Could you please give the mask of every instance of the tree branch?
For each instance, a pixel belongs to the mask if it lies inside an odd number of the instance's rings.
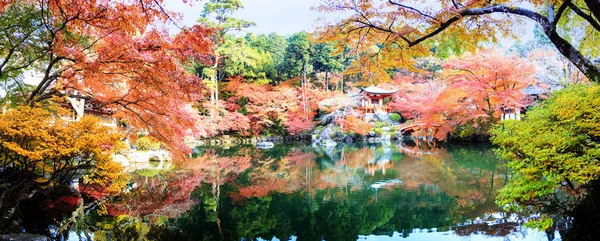
[[[569,4],[572,4],[571,0],[566,0],[559,8],[556,14],[556,16],[552,19],[552,25],[556,27],[557,24],[562,16],[562,15]]]
[[[569,6],[574,12],[587,21],[598,31],[600,31],[600,23],[594,19],[591,15],[587,14],[582,10],[575,5],[575,4],[571,2],[570,1]]]
[[[392,1],[393,0],[388,0],[388,1],[391,5],[395,5],[399,7],[407,9],[415,12],[430,19],[440,22],[438,21],[440,20],[436,18],[417,9],[409,6],[404,5],[400,3]],[[456,8],[456,5],[455,6]]]
[[[365,25],[377,30],[393,34],[404,40],[410,48],[424,41],[437,35],[459,20],[466,16],[477,16],[495,13],[505,13],[523,16],[535,21],[542,26],[544,32],[559,51],[593,82],[600,82],[600,69],[592,63],[590,59],[584,56],[570,43],[558,34],[554,25],[548,18],[538,13],[528,9],[513,6],[497,5],[486,6],[488,7],[464,9],[459,11],[457,15],[450,18],[443,22],[435,29],[427,34],[417,38],[412,41],[402,34],[391,29],[375,25],[370,22],[355,20],[355,22]]]

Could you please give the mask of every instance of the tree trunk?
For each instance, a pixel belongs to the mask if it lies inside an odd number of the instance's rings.
[[[328,71],[326,71],[325,74],[326,81],[325,86],[326,91],[329,91],[328,85],[329,87],[328,76]]]
[[[572,45],[566,40],[560,36],[552,26],[546,26],[545,27],[543,23],[542,26],[546,35],[559,51],[562,54],[574,64],[589,80],[596,83],[600,83],[600,69],[592,63],[592,61],[584,56]]]
[[[600,21],[600,0],[584,0],[584,1],[594,16],[595,16],[596,20]]]
[[[501,5],[494,5],[488,7],[482,8],[466,9],[461,12],[461,16],[476,16],[498,12],[510,13],[526,17],[535,21],[541,25],[545,34],[551,41],[559,51],[562,54],[570,61],[591,81],[596,83],[600,83],[600,68],[594,65],[590,59],[582,55],[580,51],[576,49],[573,45],[558,34],[555,27],[549,19],[534,11],[518,7],[512,7]],[[411,43],[413,45],[418,43],[442,31],[454,22],[458,21],[462,17],[454,17],[443,23],[439,29]],[[586,4],[591,8],[596,7],[593,11],[596,16],[600,15],[600,0],[585,0]]]
[[[303,63],[303,77],[301,83],[302,90],[302,94],[303,108],[305,114],[307,110],[305,94],[306,78],[306,63]]]

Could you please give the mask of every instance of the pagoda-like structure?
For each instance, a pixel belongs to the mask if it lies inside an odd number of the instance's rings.
[[[392,95],[398,91],[396,90],[387,90],[376,87],[361,88],[360,94],[364,96],[361,101],[360,109],[366,114],[380,112],[384,112],[389,113],[391,110],[391,108],[383,104],[383,99]]]

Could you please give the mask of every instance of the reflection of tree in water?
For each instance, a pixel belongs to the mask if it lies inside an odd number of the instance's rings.
[[[375,233],[384,234],[400,231],[407,236],[413,228],[428,228],[449,226],[452,222],[447,219],[447,209],[452,206],[452,199],[442,193],[433,194],[424,190],[416,190],[405,192],[397,192],[390,190],[383,190],[383,198],[375,203],[372,198],[372,194],[368,189],[352,193],[348,200],[325,200],[328,190],[318,190],[310,203],[306,198],[304,191],[299,191],[288,194],[272,193],[263,197],[254,197],[244,200],[243,204],[237,203],[226,195],[237,190],[228,184],[223,186],[219,213],[223,234],[219,233],[215,220],[210,215],[212,208],[206,202],[201,200],[197,205],[177,219],[171,221],[171,228],[165,231],[185,234],[188,240],[240,240],[244,237],[248,240],[253,240],[259,237],[269,239],[275,236],[281,240],[288,240],[292,235],[297,236],[297,240],[350,240],[357,239],[358,235]]]
[[[283,241],[294,235],[300,240],[346,240],[369,234],[388,235],[399,232],[405,237],[409,236],[412,230],[437,228],[438,232],[448,230],[456,224],[496,210],[493,201],[496,190],[501,187],[507,178],[489,149],[471,149],[453,146],[449,150],[431,146],[419,155],[403,155],[396,146],[355,146],[339,146],[329,154],[304,148],[287,148],[284,155],[278,152],[273,157],[267,152],[248,151],[244,161],[238,163],[240,156],[230,160],[213,157],[212,162],[205,160],[203,170],[211,170],[204,179],[208,183],[196,187],[193,196],[195,205],[179,217],[151,230],[166,237],[178,235],[188,240],[233,240],[277,237]],[[372,184],[388,180],[401,180],[401,184],[379,186],[375,189]],[[340,160],[324,160],[325,156],[337,156]],[[496,228],[501,231],[488,232],[501,235],[504,229]],[[461,233],[469,233],[469,227],[465,227]],[[325,161],[330,164],[325,165],[318,163]],[[474,225],[472,230],[479,230]]]

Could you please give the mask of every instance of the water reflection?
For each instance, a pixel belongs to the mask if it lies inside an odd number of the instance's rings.
[[[276,238],[280,240],[355,240],[359,238],[424,236],[437,240],[463,236],[532,237],[528,230],[519,227],[523,220],[519,216],[500,213],[494,202],[495,193],[508,181],[507,171],[495,157],[489,146],[455,145],[440,147],[411,142],[372,145],[344,145],[325,149],[304,144],[280,145],[268,150],[259,150],[252,147],[241,147],[225,150],[197,148],[198,156],[183,168],[169,171],[137,171],[132,174],[134,185],[129,193],[97,210],[109,216],[88,215],[85,221],[89,225],[71,233],[91,232],[95,240],[126,240],[145,238],[151,240],[247,240]]]

